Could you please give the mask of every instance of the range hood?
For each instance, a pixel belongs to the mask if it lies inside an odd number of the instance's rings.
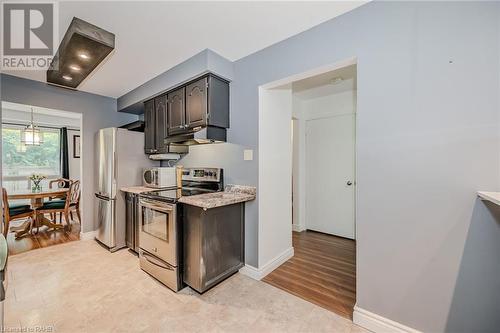
[[[204,144],[219,143],[226,142],[226,130],[227,129],[213,126],[208,126],[204,127],[200,127],[194,128],[192,132],[177,135],[165,138],[164,143],[167,144],[185,145],[186,146]]]

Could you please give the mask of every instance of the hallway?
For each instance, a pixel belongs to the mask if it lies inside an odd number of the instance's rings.
[[[293,232],[294,257],[289,260],[264,278],[263,281],[338,314],[351,319],[356,298],[356,284],[355,241],[348,239],[311,231]]]

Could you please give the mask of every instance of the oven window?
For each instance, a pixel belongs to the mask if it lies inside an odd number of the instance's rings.
[[[143,232],[147,233],[154,237],[167,241],[168,241],[168,232],[169,214],[164,212],[159,211],[149,208],[143,208],[143,215],[142,228]]]

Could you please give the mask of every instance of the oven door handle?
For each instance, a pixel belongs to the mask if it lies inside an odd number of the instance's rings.
[[[160,262],[148,254],[144,252],[142,252],[142,256],[150,263],[161,268],[166,269],[172,271],[174,271],[174,268],[166,263],[164,263]]]
[[[161,211],[166,212],[173,212],[173,208],[171,205],[159,204],[152,202],[151,201],[142,199],[141,201],[140,199],[140,205],[143,207],[147,208]]]

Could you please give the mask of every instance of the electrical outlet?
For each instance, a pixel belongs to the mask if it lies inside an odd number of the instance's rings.
[[[249,149],[245,149],[247,150],[244,150],[244,159],[245,161],[249,161],[253,160],[253,150]]]

